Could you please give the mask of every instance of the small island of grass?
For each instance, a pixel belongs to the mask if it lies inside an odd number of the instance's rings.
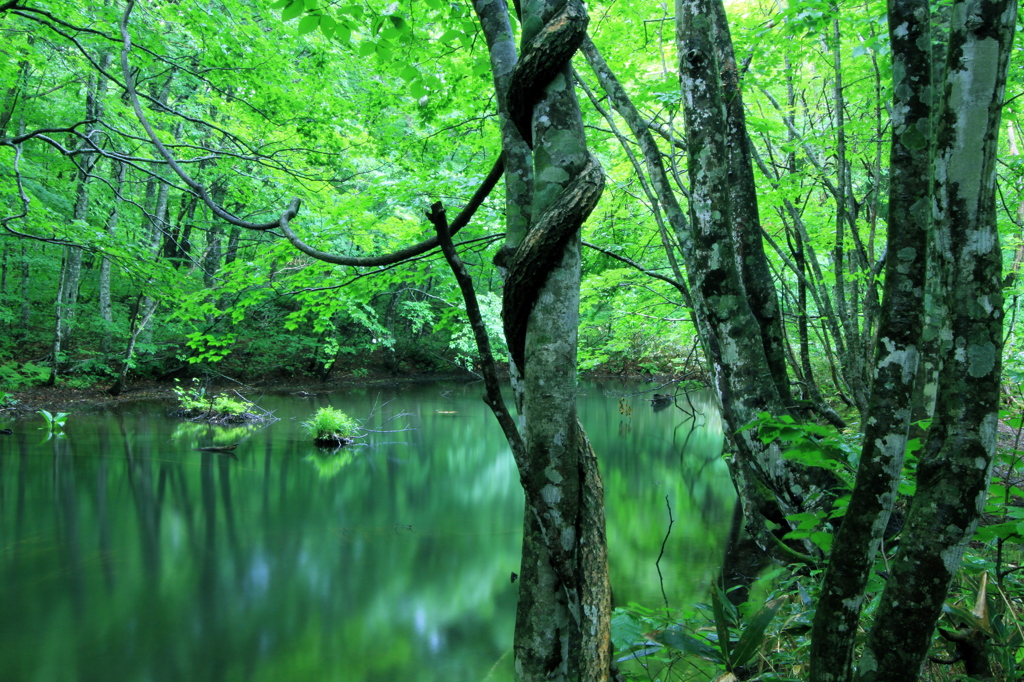
[[[321,407],[307,422],[302,422],[302,426],[313,439],[314,444],[321,447],[337,448],[354,442],[354,436],[359,427],[356,421],[340,410],[332,407]]]
[[[240,396],[236,399],[223,394],[207,394],[205,390],[198,385],[198,380],[194,379],[191,388],[185,388],[176,382],[174,389],[178,402],[178,408],[172,415],[191,421],[219,424],[259,423],[276,420],[270,412],[262,410]],[[260,410],[263,414],[258,414],[253,410]]]

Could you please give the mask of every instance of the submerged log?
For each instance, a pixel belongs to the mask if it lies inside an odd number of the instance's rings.
[[[322,435],[314,439],[314,444],[318,447],[336,449],[353,443],[355,439],[332,434],[327,435]]]

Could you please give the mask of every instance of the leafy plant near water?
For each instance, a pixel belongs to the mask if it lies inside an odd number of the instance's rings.
[[[45,429],[51,434],[58,434],[62,433],[69,413],[64,412],[60,412],[53,414],[43,408],[37,412],[44,418],[46,425]]]
[[[797,680],[806,672],[814,607],[831,545],[834,520],[846,512],[842,496],[833,512],[790,516],[795,526],[785,537],[792,539],[810,539],[825,555],[816,566],[794,565],[759,580],[761,598],[736,608],[723,598],[720,590],[712,588],[711,605],[700,604],[673,615],[636,606],[617,610],[613,620],[613,638],[622,663],[633,658],[660,679],[686,679],[675,667],[684,662],[720,679]],[[1021,508],[1024,493],[1024,414],[1019,418],[1005,420],[1017,433],[1012,445],[1002,443],[996,457],[995,476],[986,508],[986,517],[964,555],[961,572],[947,599],[923,680],[947,680],[959,674],[997,679],[1019,679],[1024,668],[1024,518]],[[782,441],[784,456],[810,466],[829,467],[848,479],[857,457],[855,442],[815,425],[802,425],[763,414],[753,424],[763,442]],[[919,439],[910,440],[899,492],[912,496]],[[877,597],[885,587],[887,553],[879,552],[866,591]],[[869,628],[879,602],[876,597],[867,601],[861,615],[863,628]]]
[[[766,629],[781,605],[781,601],[767,604],[745,623],[741,623],[738,609],[722,597],[718,588],[712,588],[711,594],[715,628],[714,637],[709,633],[689,634],[683,627],[676,625],[666,629],[654,639],[671,648],[684,653],[697,655],[724,668],[726,672],[736,674],[753,660],[765,639]],[[733,633],[738,633],[734,642]]]
[[[645,667],[653,679],[688,679],[696,669],[718,680],[750,679],[750,675],[759,674],[761,680],[782,680],[800,671],[793,666],[806,654],[807,634],[813,614],[811,597],[801,584],[791,580],[778,583],[760,608],[749,603],[739,607],[730,603],[718,588],[712,588],[710,604],[697,604],[669,618],[664,611],[654,611],[632,604],[628,608],[616,610],[612,620],[612,635],[619,662],[636,661]],[[674,669],[683,663],[687,664],[685,675]]]
[[[310,419],[300,424],[316,442],[339,442],[353,437],[360,426],[357,422],[339,409],[328,406],[318,409]]]
[[[186,412],[195,411],[210,411],[223,414],[238,415],[244,414],[249,410],[249,406],[241,401],[234,399],[222,394],[218,395],[207,395],[205,387],[200,386],[198,379],[194,378],[192,382],[192,386],[188,388],[182,387],[176,378],[173,390],[176,396],[181,410]]]

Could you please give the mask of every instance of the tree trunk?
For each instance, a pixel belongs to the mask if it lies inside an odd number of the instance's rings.
[[[904,680],[918,672],[930,646],[936,622],[966,545],[974,532],[986,498],[998,424],[1003,312],[1000,251],[995,212],[995,164],[999,125],[1016,16],[1015,0],[1001,0],[980,4],[959,1],[953,5],[943,99],[936,138],[935,173],[935,236],[951,323],[952,347],[943,357],[935,414],[917,470],[917,489],[858,672],[864,680]]]
[[[66,350],[66,343],[69,339],[74,319],[81,270],[82,256],[82,248],[75,246],[65,246],[55,304],[55,316],[54,339],[52,346],[52,358],[51,373],[47,384],[51,386],[56,384],[59,368],[61,364],[61,354]],[[80,204],[76,203],[76,216],[78,213],[78,208]]]
[[[100,344],[100,350],[105,356],[112,351],[113,315],[111,296],[111,260],[104,254],[100,264],[98,288],[99,313],[103,326]],[[121,201],[120,196],[125,178],[127,165],[120,164],[114,182],[115,193],[113,206],[107,221],[106,229],[108,238],[112,239],[115,237]]]
[[[157,306],[156,300],[143,294],[140,299],[133,322],[123,360],[115,383],[107,392],[115,398],[121,394],[126,386],[128,372],[132,366],[132,362],[138,338],[147,328]]]
[[[230,229],[227,247],[224,259],[224,265],[230,265],[237,257],[237,253],[240,235],[240,228],[233,226]]]
[[[56,383],[61,362],[60,357],[70,339],[76,313],[83,252],[80,246],[66,246],[55,308],[55,323],[54,340],[52,348],[53,362],[48,384],[52,386]],[[78,184],[72,219],[77,223],[87,223],[89,214],[89,183],[97,158],[95,154],[87,151],[100,133],[100,127],[93,125],[86,132],[86,140],[81,147],[83,151],[79,158]],[[103,116],[102,101],[106,91],[106,79],[101,76],[91,76],[86,86],[85,118],[97,120]],[[106,69],[111,62],[112,54],[108,52],[101,59],[101,68]]]
[[[524,453],[519,475],[527,498],[514,649],[516,680],[606,680],[611,669],[610,600],[604,532],[603,492],[595,457],[576,416],[576,353],[581,257],[578,222],[570,222],[570,237],[550,244],[536,235],[548,234],[542,215],[560,213],[579,176],[592,177],[593,170],[567,58],[549,59],[564,44],[548,34],[549,27],[559,25],[556,14],[573,29],[585,28],[586,16],[579,3],[535,2],[525,6],[523,43],[527,68],[548,59],[556,71],[532,85],[529,69],[518,68],[510,79],[509,106],[516,129],[533,140],[533,196],[519,184],[527,174],[520,166],[509,197],[517,201],[532,196],[528,212],[521,206],[507,211],[516,223],[504,252],[508,255],[523,236],[518,226],[530,223],[529,236],[510,259],[505,298],[505,326],[525,335],[525,340],[509,338],[522,391],[521,406]],[[497,88],[511,58],[511,31],[501,3],[477,3],[477,11],[493,20],[487,43],[501,48],[502,55],[492,55]],[[533,254],[538,243],[554,263],[548,273],[523,279],[519,277],[526,254]],[[525,330],[519,329],[517,295],[527,301]],[[513,142],[512,153],[521,154]]]
[[[721,79],[722,97],[726,110],[726,142],[729,150],[730,212],[737,266],[741,276],[751,312],[760,330],[764,353],[770,374],[782,403],[789,409],[794,408],[785,359],[785,346],[781,317],[776,293],[764,249],[757,197],[738,70],[730,32],[723,2],[711,2],[708,7],[712,12],[714,47]]]
[[[853,677],[853,650],[867,580],[894,504],[907,441],[918,361],[917,343],[922,320],[928,234],[931,230],[932,175],[930,129],[931,103],[931,59],[927,0],[890,0],[888,11],[893,65],[892,145],[890,163],[889,224],[883,300],[875,351],[871,391],[865,422],[862,453],[851,500],[835,541],[816,611],[811,648],[810,675],[812,682],[847,681]]]
[[[727,138],[727,123],[719,86],[719,71],[712,39],[714,11],[709,4],[718,0],[676,0],[677,50],[680,57],[680,75],[687,131],[690,208],[694,254],[702,254],[686,264],[694,279],[695,304],[704,306],[717,374],[717,389],[727,427],[737,453],[729,465],[742,502],[748,531],[764,550],[777,553],[783,546],[768,528],[788,530],[787,515],[804,509],[806,504],[825,504],[836,484],[833,475],[784,462],[778,444],[764,446],[754,429],[739,430],[765,412],[775,416],[787,415],[789,409],[780,396],[769,369],[760,327],[749,308],[747,293],[737,267],[738,260],[734,252],[731,225],[730,153]]]
[[[30,274],[30,268],[28,260],[28,253],[27,246],[22,245],[21,276],[21,297],[22,301],[21,306],[21,327],[19,332],[15,334],[15,339],[23,339],[27,336],[31,319],[31,302],[29,290]]]

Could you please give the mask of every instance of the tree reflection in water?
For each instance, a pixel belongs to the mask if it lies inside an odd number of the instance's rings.
[[[33,422],[18,423],[15,435],[0,440],[0,636],[0,680],[124,680],[327,679],[362,680],[511,679],[511,642],[518,585],[508,579],[518,569],[523,501],[512,459],[475,386],[446,384],[393,390],[369,426],[381,425],[396,411],[408,411],[412,432],[371,434],[364,446],[323,454],[307,443],[297,424],[325,403],[355,415],[368,414],[379,391],[356,391],[304,401],[286,397],[260,401],[282,419],[268,426],[224,429],[166,418],[170,405],[134,405],[122,412],[73,415],[63,437],[45,441]],[[661,592],[654,563],[666,528],[665,495],[669,495],[676,524],[661,564],[667,596],[674,607],[703,598],[702,588],[717,570],[733,500],[732,488],[719,455],[721,438],[712,412],[698,431],[678,409],[654,412],[644,397],[631,397],[630,428],[620,429],[619,399],[636,388],[609,383],[588,385],[579,408],[605,473],[612,580],[618,602],[660,603]],[[195,447],[238,442],[234,459]]]

